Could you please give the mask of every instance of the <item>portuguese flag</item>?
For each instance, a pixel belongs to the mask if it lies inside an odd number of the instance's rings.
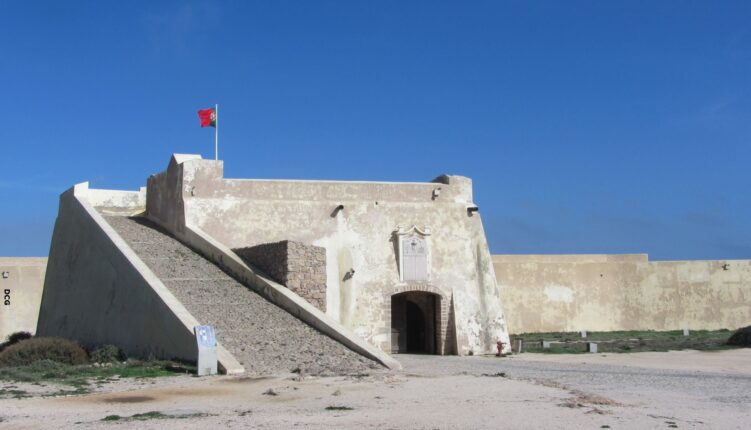
[[[201,127],[216,127],[216,112],[215,108],[211,108],[207,109],[199,110],[198,113],[199,118]]]

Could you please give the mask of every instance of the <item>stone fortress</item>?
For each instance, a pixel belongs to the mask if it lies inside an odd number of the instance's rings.
[[[224,179],[222,161],[205,160],[193,155],[173,155],[166,171],[149,177],[145,188],[133,192],[89,189],[87,184],[79,184],[63,194],[53,236],[36,334],[69,337],[87,345],[106,343],[118,344],[128,353],[192,359],[195,355],[192,328],[200,323],[217,327],[220,367],[231,374],[259,361],[252,350],[272,350],[284,342],[289,350],[301,345],[314,349],[331,340],[368,359],[391,368],[399,365],[388,353],[481,354],[494,352],[498,340],[508,345],[509,338],[491,258],[469,178],[445,175],[427,183],[403,183]],[[280,327],[268,326],[266,313],[282,308],[295,322],[279,318]],[[299,322],[315,331],[288,330]],[[322,334],[327,339],[310,346],[310,339]],[[331,355],[343,354],[332,345],[326,345]]]
[[[647,255],[491,256],[469,178],[445,175],[424,183],[257,180],[223,178],[223,162],[175,154],[165,171],[147,178],[147,186],[137,191],[97,190],[80,183],[62,194],[48,261],[41,259],[23,263],[37,267],[14,290],[19,306],[5,307],[0,336],[22,329],[75,339],[84,345],[117,344],[128,354],[194,360],[196,351],[192,328],[203,323],[216,327],[220,369],[227,373],[269,373],[299,368],[312,372],[347,369],[355,371],[374,366],[400,367],[393,354],[402,352],[464,355],[493,353],[499,340],[508,347],[509,333],[544,331],[735,328],[751,324],[751,261],[648,262]]]

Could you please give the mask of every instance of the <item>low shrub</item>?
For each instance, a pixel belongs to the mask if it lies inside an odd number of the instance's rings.
[[[729,338],[727,342],[728,345],[738,346],[751,347],[751,326],[747,326],[739,329],[734,332]]]
[[[91,361],[95,363],[111,363],[123,361],[126,359],[125,354],[117,347],[113,345],[104,345],[90,351],[89,356]]]
[[[16,332],[9,335],[6,342],[0,344],[0,352],[1,352],[8,347],[17,343],[23,340],[28,339],[32,337],[31,333],[23,331],[19,332]]]
[[[88,362],[88,356],[85,350],[76,343],[66,339],[49,337],[37,337],[23,340],[4,349],[0,354],[0,367],[8,367],[25,366],[41,360],[48,360],[60,363],[74,365],[84,364]]]

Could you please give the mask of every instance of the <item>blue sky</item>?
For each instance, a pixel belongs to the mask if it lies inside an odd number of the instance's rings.
[[[751,173],[751,2],[606,2],[252,1],[140,2],[5,2],[0,15],[1,142],[3,161],[0,178],[0,256],[47,255],[60,192],[87,179],[96,188],[137,189],[149,175],[164,169],[172,152],[213,155],[213,133],[199,127],[195,110],[220,103],[220,153],[227,177],[410,181],[427,181],[444,172],[472,177],[492,253],[649,253],[652,259],[702,259],[751,258]]]

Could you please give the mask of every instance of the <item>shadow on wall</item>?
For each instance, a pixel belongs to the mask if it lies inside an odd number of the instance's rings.
[[[351,327],[351,318],[354,311],[353,307],[354,303],[353,278],[353,274],[352,270],[353,264],[351,253],[347,248],[340,248],[337,254],[338,271],[340,283],[339,289],[340,317],[340,323],[346,327]]]

